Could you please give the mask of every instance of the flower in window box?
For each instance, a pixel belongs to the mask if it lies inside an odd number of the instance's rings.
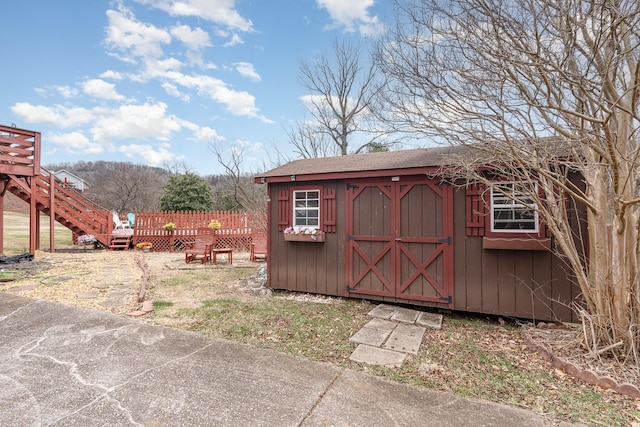
[[[298,226],[288,227],[284,230],[284,234],[295,235],[303,235],[308,236],[312,240],[317,240],[323,234],[322,230],[317,228]]]
[[[168,231],[172,231],[175,230],[176,226],[175,223],[171,222],[168,223],[162,226],[163,229]]]
[[[218,221],[214,219],[211,219],[209,225],[208,223],[208,228],[210,228],[214,230],[219,230],[221,227],[221,223]]]

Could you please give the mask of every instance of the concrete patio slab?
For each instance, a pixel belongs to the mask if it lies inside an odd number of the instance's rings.
[[[388,330],[372,328],[365,326],[355,333],[348,341],[359,344],[366,344],[372,346],[381,346],[387,339],[393,330],[393,328]]]
[[[391,334],[385,344],[383,344],[383,348],[402,352],[406,353],[417,354],[421,344],[423,336],[426,330],[426,328],[419,326],[400,323]]]
[[[386,367],[400,367],[406,358],[406,354],[392,350],[371,346],[364,344],[359,344],[350,357],[350,360],[357,362]]]
[[[380,304],[368,313],[368,316],[383,319],[390,319],[392,315],[396,312],[396,308],[390,305]]]
[[[420,313],[416,322],[417,325],[428,327],[428,328],[440,330],[442,327],[443,315],[441,314],[425,312],[420,312]]]
[[[398,307],[392,315],[390,319],[391,320],[404,323],[408,323],[412,324],[416,322],[420,312],[416,310]]]

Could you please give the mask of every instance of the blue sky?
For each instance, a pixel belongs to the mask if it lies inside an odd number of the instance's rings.
[[[79,161],[112,160],[160,166],[182,161],[193,171],[204,175],[224,173],[210,149],[211,142],[227,153],[232,149],[242,148],[245,157],[244,170],[255,171],[263,165],[270,168],[277,152],[290,153],[286,131],[306,116],[301,97],[307,94],[299,83],[299,65],[324,51],[330,53],[335,38],[369,39],[382,33],[391,22],[391,1],[362,0],[22,0],[5,5],[0,34],[0,44],[3,60],[0,69],[0,123],[42,132],[42,164]]]

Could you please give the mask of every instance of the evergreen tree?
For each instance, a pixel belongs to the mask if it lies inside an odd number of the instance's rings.
[[[164,193],[160,200],[160,205],[162,210],[180,211],[201,210],[210,210],[213,204],[212,193],[212,189],[207,180],[193,173],[189,173],[171,176],[167,184],[164,188]]]

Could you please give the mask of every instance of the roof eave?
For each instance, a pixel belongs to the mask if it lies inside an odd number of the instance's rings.
[[[425,167],[401,168],[392,169],[376,170],[350,171],[332,172],[309,174],[284,175],[264,176],[256,176],[253,181],[258,184],[271,183],[298,182],[337,180],[365,178],[378,177],[405,176],[412,175],[433,174],[439,171],[441,167],[433,166],[427,166]]]

